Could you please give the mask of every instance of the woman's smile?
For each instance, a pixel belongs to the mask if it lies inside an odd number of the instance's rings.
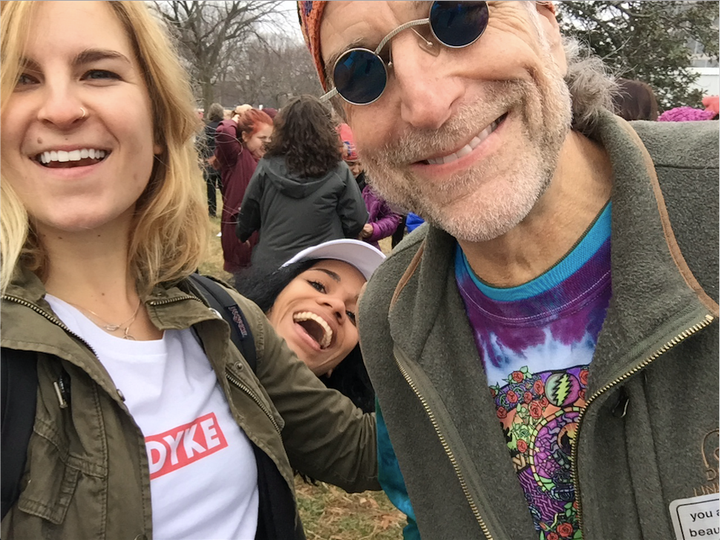
[[[333,369],[358,344],[358,334],[355,318],[360,291],[366,280],[354,266],[338,260],[321,260],[289,283],[278,296],[268,316],[278,334],[286,340],[289,346],[310,368],[317,375],[322,375]]]

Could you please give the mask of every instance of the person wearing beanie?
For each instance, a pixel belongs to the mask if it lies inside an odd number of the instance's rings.
[[[353,174],[361,190],[365,187],[366,183],[365,179],[365,175],[360,162],[357,152],[353,143],[346,139],[343,143],[343,151],[342,155],[344,160]]]
[[[359,235],[359,239],[364,240],[379,250],[379,240],[393,235],[401,222],[402,216],[393,210],[389,204],[376,192],[368,182],[355,146],[352,132],[349,127],[345,131],[345,136],[348,140],[343,141],[343,158],[355,177],[362,194],[368,213],[368,219]]]
[[[683,512],[707,504],[717,509],[718,364],[718,124],[713,122],[627,122],[612,112],[613,79],[606,75],[601,61],[562,33],[555,12],[563,2],[299,1],[299,17],[325,96],[353,130],[355,146],[374,188],[386,201],[422,216],[427,221],[396,248],[369,281],[360,303],[359,326],[363,357],[377,395],[379,477],[390,499],[409,516],[404,537],[431,540],[483,538],[520,539],[646,540],[691,537]]]

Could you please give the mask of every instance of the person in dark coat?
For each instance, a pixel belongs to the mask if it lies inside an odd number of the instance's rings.
[[[252,254],[252,263],[277,267],[303,249],[329,240],[345,238],[357,238],[367,220],[368,214],[358,186],[349,168],[342,160],[337,137],[329,110],[313,96],[302,95],[281,110],[277,117],[274,131],[265,156],[259,163],[245,194],[239,213],[236,232],[241,242],[246,241],[254,231],[260,230],[260,239]]]
[[[203,137],[199,139],[199,153],[202,158],[203,170],[203,175],[207,186],[208,212],[210,217],[216,217],[217,205],[216,190],[222,185],[220,172],[215,167],[217,161],[213,158],[215,149],[215,136],[216,130],[224,115],[224,110],[221,104],[214,103],[209,106],[207,117],[208,122],[204,129]]]
[[[247,187],[260,159],[263,155],[273,129],[273,121],[266,113],[255,109],[250,109],[234,115],[231,120],[223,120],[217,128],[215,155],[219,163],[223,186],[222,190],[223,202],[221,229],[221,239],[224,261],[224,270],[235,274],[250,265],[252,249],[257,242],[257,235],[249,236],[240,242],[234,232],[238,212]]]

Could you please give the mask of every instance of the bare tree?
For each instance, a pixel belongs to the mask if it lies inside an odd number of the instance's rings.
[[[183,1],[153,1],[157,13],[169,26],[175,34],[181,53],[187,62],[192,79],[199,87],[203,105],[207,109],[214,100],[215,85],[224,79],[227,72],[235,67],[237,51],[251,41],[256,42],[264,39],[259,31],[262,23],[271,22],[282,9],[283,1]]]
[[[281,107],[293,96],[305,93],[320,95],[322,91],[311,56],[303,43],[281,34],[267,35],[263,40],[253,40],[238,49],[233,56],[234,62],[225,73],[225,80],[220,86],[223,99],[228,96],[233,103],[233,97],[256,106],[261,104],[272,107]]]

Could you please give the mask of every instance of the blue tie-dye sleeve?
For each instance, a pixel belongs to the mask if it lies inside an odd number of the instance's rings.
[[[378,464],[379,471],[378,476],[380,484],[393,505],[407,516],[407,524],[403,530],[403,540],[421,540],[414,513],[396,455],[390,441],[387,429],[379,404],[376,399],[377,444]]]

